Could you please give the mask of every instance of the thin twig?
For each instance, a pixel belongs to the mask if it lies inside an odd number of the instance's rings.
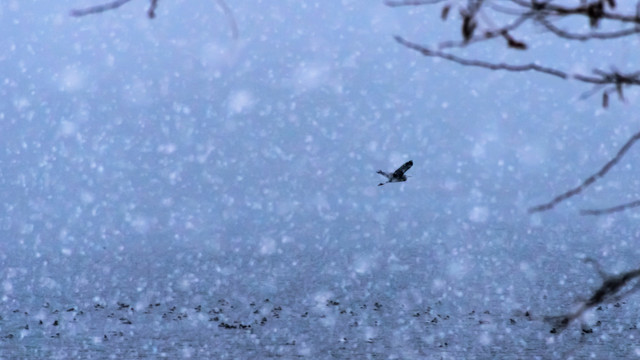
[[[417,51],[426,56],[442,58],[457,63],[461,65],[479,67],[495,70],[502,70],[514,72],[519,72],[534,71],[543,73],[564,79],[570,78],[571,76],[564,72],[535,64],[516,65],[501,63],[493,63],[476,60],[465,59],[451,54],[435,50],[431,50],[422,46],[408,41],[399,36],[394,36],[395,40],[399,43],[409,48]],[[598,82],[595,78],[593,82]]]
[[[157,7],[157,4],[158,0],[151,0],[150,6],[148,10],[148,17],[151,19],[155,18],[155,11]]]
[[[537,18],[537,21],[544,26],[544,27],[558,36],[566,39],[573,40],[586,41],[594,39],[601,40],[606,40],[629,36],[635,34],[640,33],[640,28],[635,27],[633,28],[618,31],[610,32],[595,32],[587,34],[576,34],[565,31],[559,28],[554,25],[549,21],[543,18]]]
[[[83,9],[78,9],[70,11],[70,15],[75,17],[79,17],[91,14],[99,13],[118,8],[119,7],[133,0],[117,0],[112,2]]]
[[[116,0],[111,2],[87,8],[83,9],[77,9],[70,12],[71,16],[79,17],[91,14],[101,13],[107,11],[116,9],[133,0]],[[233,13],[224,0],[215,0],[218,6],[221,8],[228,20],[231,31],[231,34],[234,39],[238,39],[238,27]],[[155,18],[159,0],[149,0],[150,2],[149,8],[147,12],[148,17],[151,19]]]
[[[531,13],[531,11],[525,10],[519,10],[514,8],[502,6],[502,3],[496,3],[490,2],[486,5],[497,12],[510,15],[519,15],[517,16],[523,15],[527,13]]]
[[[218,5],[219,5],[222,9],[229,22],[229,25],[231,29],[231,32],[233,39],[237,39],[239,35],[239,33],[236,21],[233,13],[224,0],[216,0]]]
[[[466,41],[446,41],[439,44],[437,48],[442,49],[457,47],[463,47],[469,44],[489,40],[498,37],[504,36],[504,34],[514,30],[531,18],[526,14],[521,16],[516,20],[512,23],[496,30],[488,31],[483,32],[481,35],[473,37]]]
[[[485,68],[493,70],[502,70],[516,72],[536,71],[564,79],[572,78],[584,82],[599,85],[613,84],[617,87],[624,85],[640,85],[640,75],[636,73],[625,75],[614,72],[608,73],[598,70],[598,72],[594,71],[598,76],[593,76],[581,74],[571,74],[555,69],[538,65],[533,63],[521,65],[508,64],[504,63],[494,63],[478,60],[467,59],[445,52],[430,49],[418,44],[410,42],[399,36],[394,36],[394,39],[399,43],[409,48],[419,52],[425,56],[442,58],[465,66],[471,66]]]
[[[587,3],[574,7],[566,7],[554,4],[549,1],[544,2],[542,1],[537,2],[533,1],[517,0],[509,0],[513,3],[525,8],[542,13],[546,16],[557,15],[563,16],[572,15],[577,15],[589,17],[593,16],[590,12],[590,6],[595,5],[592,3]],[[609,12],[605,8],[598,15],[600,19],[606,19],[610,20],[640,24],[640,18],[636,15],[627,15]]]
[[[428,5],[435,4],[446,1],[447,0],[403,0],[397,1],[387,0],[389,1],[385,1],[385,5],[391,7],[411,6],[415,6]]]
[[[608,214],[612,213],[619,212],[632,208],[640,206],[640,200],[636,200],[636,201],[608,208],[600,209],[585,209],[580,211],[580,215],[599,215]]]
[[[634,143],[640,139],[640,131],[631,137],[612,159],[608,162],[596,173],[592,175],[585,180],[577,187],[555,197],[554,199],[547,203],[532,207],[527,212],[532,213],[550,210],[558,204],[563,201],[582,192],[586,188],[605,175],[611,168],[617,164]]]
[[[593,262],[598,272],[603,278],[603,282],[599,289],[594,291],[591,297],[581,305],[577,311],[565,315],[546,317],[545,320],[551,323],[554,328],[550,331],[553,333],[566,329],[571,322],[579,318],[588,310],[600,304],[613,301],[615,299],[620,299],[640,289],[640,283],[637,283],[625,292],[621,293],[622,288],[633,279],[640,277],[640,269],[636,269],[617,275],[607,275],[600,267],[595,260],[587,258],[584,262]]]

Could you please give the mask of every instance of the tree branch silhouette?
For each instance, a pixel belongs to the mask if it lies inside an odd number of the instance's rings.
[[[232,37],[236,40],[239,36],[239,33],[237,23],[234,14],[224,0],[216,0],[216,1],[218,5],[223,11],[227,18],[229,22],[229,26],[231,30]]]
[[[600,209],[585,209],[580,211],[580,215],[600,215],[609,214],[626,210],[632,208],[640,206],[640,199],[635,201],[608,208]]]
[[[602,278],[603,282],[599,289],[595,290],[589,299],[583,302],[576,312],[558,316],[550,316],[545,318],[546,321],[551,323],[553,327],[550,333],[555,333],[560,332],[567,328],[572,321],[581,317],[587,311],[594,307],[603,303],[611,302],[625,297],[640,289],[640,282],[636,282],[633,286],[628,287],[626,291],[622,291],[625,286],[633,280],[640,277],[640,269],[636,269],[617,275],[609,275],[603,271],[599,263],[595,260],[587,257],[583,262],[591,263]]]
[[[435,50],[395,35],[395,40],[403,46],[417,51],[425,56],[441,58],[462,65],[479,67],[492,70],[503,70],[515,72],[524,71],[534,71],[564,79],[575,79],[595,86],[580,98],[586,98],[598,92],[602,92],[602,107],[608,107],[610,94],[617,93],[620,100],[624,101],[623,91],[625,87],[640,85],[640,72],[624,73],[613,70],[607,71],[600,69],[593,70],[593,74],[570,74],[554,67],[534,63],[518,65],[463,58],[450,52],[455,48],[462,48],[474,44],[500,38],[504,39],[508,48],[519,50],[527,50],[529,45],[514,35],[525,23],[532,22],[540,25],[558,38],[567,41],[609,40],[622,38],[640,33],[640,1],[634,14],[626,14],[615,12],[616,4],[615,0],[601,0],[581,1],[578,5],[573,7],[555,4],[553,0],[543,1],[508,0],[497,2],[486,0],[468,0],[465,5],[457,5],[461,18],[461,29],[462,39],[441,41]],[[389,0],[384,3],[390,7],[413,6],[426,6],[443,3],[441,19],[446,20],[452,6],[451,1],[433,0]],[[576,16],[586,18],[592,31],[587,33],[579,33],[565,30],[555,25],[554,20],[567,18]],[[492,11],[510,18],[504,26],[495,26],[489,19]],[[619,23],[623,28],[616,31],[603,31],[598,29],[603,20]],[[480,23],[485,30],[478,30]]]
[[[78,17],[94,14],[116,9],[132,0],[118,0],[103,4],[82,9],[76,9],[71,11],[70,14],[71,16]]]
[[[552,23],[544,18],[541,18],[537,21],[545,27],[545,28],[561,38],[572,40],[586,41],[595,39],[598,40],[606,40],[629,36],[640,32],[640,27],[634,27],[618,31],[582,34],[577,34],[568,32],[561,29],[557,27]]]
[[[597,180],[605,176],[610,169],[617,164],[630,148],[634,145],[636,141],[640,140],[640,132],[638,132],[629,139],[612,159],[608,162],[596,173],[590,176],[582,182],[579,186],[557,196],[552,200],[550,202],[535,206],[529,209],[529,213],[539,212],[549,210],[551,209],[561,202],[580,193]],[[605,209],[603,211],[593,210],[584,210],[586,211],[585,215],[597,215],[616,211],[607,211],[615,208]],[[614,207],[620,211],[633,206],[627,206],[630,204]]]
[[[386,1],[385,4],[386,5],[390,7],[413,6],[428,5],[439,3],[441,3],[448,0],[410,0],[406,1]]]
[[[394,36],[395,40],[406,47],[419,52],[425,56],[440,58],[466,66],[470,66],[484,68],[492,70],[503,70],[513,72],[522,72],[531,71],[538,72],[564,79],[574,79],[583,82],[592,84],[596,86],[612,85],[604,90],[604,95],[614,91],[618,93],[621,99],[623,99],[623,86],[636,85],[640,85],[640,72],[636,72],[631,74],[622,74],[615,71],[607,72],[597,69],[593,69],[594,75],[576,74],[572,74],[556,69],[532,63],[520,65],[503,63],[496,63],[485,61],[472,59],[468,59],[446,52],[438,50],[433,50],[428,48],[406,40],[399,36]],[[451,43],[447,42],[445,46],[450,46]]]
[[[151,1],[150,6],[148,10],[148,16],[150,19],[155,18],[155,11],[157,7],[158,0],[149,0]]]
[[[385,4],[391,7],[414,6],[431,6],[441,4],[441,20],[446,21],[451,10],[455,5],[460,15],[460,34],[430,47],[408,40],[400,36],[394,36],[395,40],[404,47],[418,52],[424,56],[438,58],[464,66],[476,67],[496,71],[519,72],[535,72],[566,80],[574,79],[591,87],[580,95],[580,99],[585,99],[597,94],[601,94],[601,107],[608,108],[611,96],[615,94],[620,101],[625,102],[624,90],[630,87],[640,86],[640,71],[620,72],[613,67],[609,70],[601,69],[593,69],[590,73],[566,71],[552,64],[534,62],[521,64],[515,64],[508,61],[500,62],[470,58],[456,54],[456,50],[492,41],[504,41],[507,48],[525,52],[531,45],[522,40],[523,25],[528,24],[538,25],[546,33],[565,43],[576,41],[603,41],[626,38],[640,33],[640,1],[636,2],[635,8],[621,11],[617,8],[616,0],[575,0],[575,6],[567,5],[568,1],[541,0],[469,0],[462,2],[434,0],[387,0]],[[586,179],[578,186],[558,195],[549,202],[529,208],[529,214],[550,210],[560,203],[580,193],[608,172],[640,137],[639,133],[632,136],[613,159],[597,172]],[[582,215],[600,215],[612,213],[640,206],[640,200],[604,209],[588,209],[580,211]],[[585,19],[589,25],[589,31],[568,29],[557,24],[561,21],[570,18]],[[501,24],[495,25],[491,19],[500,19]],[[528,33],[528,38],[536,37],[537,33]],[[576,22],[571,22],[569,26],[576,26]]]
[[[102,13],[107,11],[114,10],[133,0],[116,0],[110,2],[86,8],[72,10],[70,13],[71,16],[78,17],[94,14]],[[231,30],[231,34],[234,39],[238,39],[238,29],[234,14],[224,0],[215,0],[217,4],[221,9],[227,18],[229,23],[229,26]],[[149,7],[147,11],[147,16],[151,19],[155,18],[159,0],[149,0]]]

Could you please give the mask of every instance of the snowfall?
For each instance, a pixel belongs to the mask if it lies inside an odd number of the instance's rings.
[[[640,300],[635,277],[623,290],[584,311],[579,310],[606,281],[640,267],[640,211],[635,209],[599,216],[580,216],[580,210],[607,207],[639,199],[637,169],[640,149],[632,148],[610,172],[585,191],[545,212],[531,214],[526,210],[576,186],[610,160],[638,129],[637,93],[632,89],[604,110],[599,99],[580,96],[590,86],[537,74],[506,74],[427,58],[395,42],[393,34],[427,45],[459,35],[457,14],[443,23],[439,7],[392,8],[376,1],[307,2],[229,1],[226,9],[215,1],[159,1],[155,19],[147,18],[148,1],[132,1],[117,9],[81,17],[69,16],[71,10],[100,4],[90,0],[49,1],[11,0],[0,3],[0,141],[0,359],[291,359],[563,359],[640,357]],[[557,43],[532,25],[524,37],[537,47],[515,54],[501,42],[458,50],[464,56],[515,62],[540,61],[572,72],[611,65],[634,70],[639,39],[597,43],[601,56],[593,59],[594,43]],[[390,171],[413,159],[408,181],[377,186],[383,179],[376,171]],[[554,318],[581,313],[560,329]]]

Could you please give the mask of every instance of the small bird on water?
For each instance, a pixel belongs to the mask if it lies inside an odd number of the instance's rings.
[[[410,160],[404,164],[392,173],[387,173],[380,170],[376,172],[388,178],[387,183],[398,182],[403,182],[407,180],[407,176],[403,174],[413,166],[413,161]],[[386,183],[381,183],[377,185],[380,186],[384,185]]]

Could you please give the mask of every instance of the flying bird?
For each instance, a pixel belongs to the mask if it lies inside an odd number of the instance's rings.
[[[387,183],[396,182],[403,182],[407,180],[407,175],[406,177],[405,172],[409,170],[413,165],[413,161],[410,160],[404,164],[392,173],[387,173],[380,170],[376,172],[388,178]],[[381,183],[377,185],[380,186],[384,185],[386,183]]]

